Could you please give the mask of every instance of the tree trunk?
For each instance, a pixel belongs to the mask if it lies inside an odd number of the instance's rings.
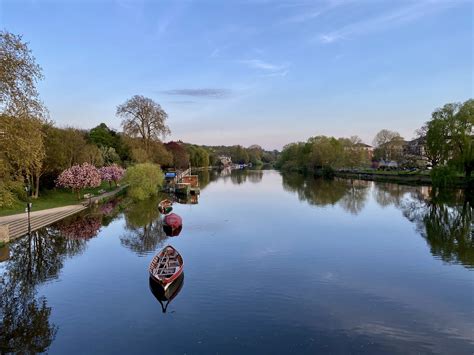
[[[33,198],[37,199],[39,196],[40,177],[39,173],[37,176],[36,174],[35,181],[35,190]]]

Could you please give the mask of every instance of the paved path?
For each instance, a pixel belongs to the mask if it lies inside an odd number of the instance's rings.
[[[87,208],[89,204],[98,203],[102,200],[107,199],[115,195],[127,187],[127,185],[124,185],[112,191],[93,197],[88,200],[84,200],[81,204],[71,205],[32,212],[30,214],[31,230],[33,231],[51,224],[81,211]],[[1,217],[0,218],[0,241],[7,241],[15,239],[24,235],[28,232],[28,217],[26,212],[24,213]]]
[[[79,212],[87,208],[87,206],[81,205],[70,205],[66,206],[32,212],[30,214],[31,230],[33,231],[51,224],[69,216]],[[0,227],[2,234],[6,233],[7,239],[12,240],[25,235],[28,231],[28,217],[26,211],[25,213],[8,216],[0,217]]]

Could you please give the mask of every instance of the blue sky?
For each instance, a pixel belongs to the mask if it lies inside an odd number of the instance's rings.
[[[120,130],[120,120],[115,117],[115,107],[137,93],[158,101],[168,113],[172,135],[167,139],[178,139],[199,144],[241,144],[245,146],[257,143],[268,149],[280,149],[285,144],[321,134],[339,136],[359,135],[368,144],[382,127],[398,131],[406,138],[411,138],[418,127],[429,118],[432,111],[447,102],[463,101],[473,96],[473,2],[460,0],[421,0],[417,1],[375,0],[266,1],[262,0],[164,1],[100,0],[94,1],[0,0],[0,22],[2,28],[24,36],[45,74],[45,79],[38,87],[56,125],[90,128],[101,122]]]

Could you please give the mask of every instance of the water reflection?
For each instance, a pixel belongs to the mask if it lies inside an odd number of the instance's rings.
[[[283,174],[283,186],[285,190],[297,194],[300,200],[316,206],[338,205],[348,212],[355,215],[361,213],[364,209],[371,189],[375,201],[382,208],[393,206],[400,210],[407,219],[416,224],[417,231],[429,244],[432,255],[450,263],[459,263],[469,268],[474,268],[474,247],[473,214],[472,201],[461,190],[441,191],[425,186],[409,186],[387,183],[377,183],[359,180],[336,179],[331,181],[305,177],[299,174]]]
[[[174,299],[175,299],[183,287],[184,283],[184,273],[182,273],[166,290],[160,285],[150,277],[149,280],[149,286],[152,293],[161,305],[163,313],[166,313],[169,303]]]
[[[163,224],[157,207],[158,203],[162,198],[158,196],[145,200],[131,204],[124,210],[125,222],[125,232],[120,237],[121,244],[141,256],[146,255],[156,250],[158,247],[167,237],[163,229]]]
[[[447,195],[445,194],[441,195],[436,191],[432,191],[429,198],[422,198],[405,200],[401,205],[404,216],[412,222],[416,224],[417,229],[420,234],[429,244],[431,253],[446,262],[451,263],[459,263],[470,268],[474,268],[474,232],[472,228],[472,218],[473,212],[472,205],[469,200],[458,193]]]
[[[355,214],[359,213],[364,207],[367,196],[368,188],[371,184],[367,181],[339,179],[331,180],[307,178],[299,174],[292,174],[290,175],[283,175],[283,188],[287,191],[296,193],[301,201],[305,201],[311,205],[319,206],[334,205],[340,202],[344,209]]]
[[[89,239],[93,238],[97,236],[102,225],[102,214],[81,214],[72,217],[66,220],[60,221],[56,226],[60,234],[64,237],[68,239]]]
[[[85,248],[86,240],[64,238],[60,230],[55,227],[48,227],[24,237],[10,244],[10,258],[6,264],[5,271],[0,284],[1,293],[0,304],[0,311],[2,318],[0,337],[0,348],[2,352],[36,353],[46,351],[54,339],[58,328],[49,321],[51,310],[45,298],[36,296],[36,287],[45,282],[57,278],[66,258],[82,253]]]

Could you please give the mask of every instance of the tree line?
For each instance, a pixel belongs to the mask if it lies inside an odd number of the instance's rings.
[[[160,105],[151,99],[137,94],[116,107],[116,117],[121,120],[122,132],[117,132],[103,123],[89,130],[72,127],[57,127],[50,118],[48,110],[41,100],[37,88],[37,83],[43,79],[42,69],[37,63],[31,51],[21,37],[6,31],[0,31],[0,207],[11,205],[17,199],[26,199],[25,186],[29,186],[32,198],[37,198],[42,189],[50,189],[56,186],[76,186],[74,190],[79,191],[77,181],[58,179],[61,173],[69,170],[74,167],[82,172],[96,184],[98,180],[94,176],[99,174],[92,169],[107,166],[120,166],[125,168],[138,164],[155,164],[155,167],[184,169],[191,166],[198,167],[216,166],[220,164],[219,155],[230,155],[234,162],[260,164],[273,162],[276,157],[276,152],[268,152],[256,145],[246,148],[241,146],[225,147],[200,146],[181,142],[162,142],[171,131],[167,124],[168,115]],[[139,167],[143,171],[149,171],[150,165]],[[63,175],[72,177],[71,173]]]
[[[277,162],[276,166],[282,170],[306,172],[326,172],[334,169],[378,167],[380,162],[394,163],[397,168],[413,168],[420,169],[431,168],[432,179],[441,185],[448,185],[457,175],[462,174],[470,181],[474,165],[474,99],[470,99],[462,103],[448,103],[433,112],[430,119],[421,128],[416,131],[416,138],[408,142],[397,132],[383,129],[374,137],[373,147],[363,144],[359,137],[340,138],[321,136],[311,137],[305,142],[292,143],[285,146]]]

